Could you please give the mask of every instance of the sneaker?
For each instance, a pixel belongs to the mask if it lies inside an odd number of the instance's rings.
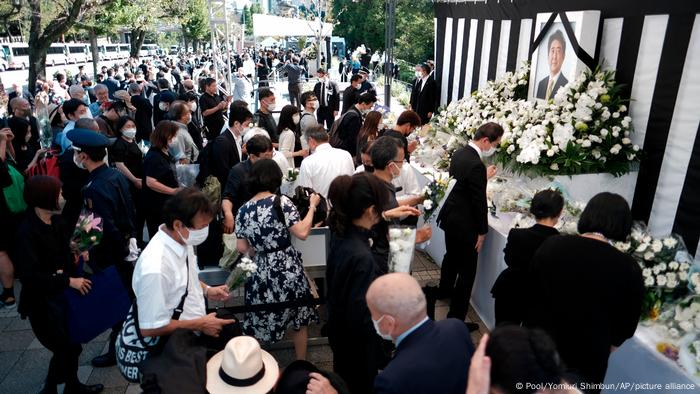
[[[14,308],[16,305],[16,301],[14,297],[8,297],[0,301],[0,309],[4,307],[10,309],[10,308]]]

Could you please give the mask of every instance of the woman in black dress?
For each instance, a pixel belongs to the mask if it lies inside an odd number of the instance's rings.
[[[397,218],[403,215],[419,215],[415,208],[404,206],[382,212],[390,200],[389,192],[379,179],[368,173],[360,173],[352,176],[339,176],[332,182],[329,191],[329,197],[332,207],[328,220],[331,231],[331,250],[328,260],[326,277],[328,285],[327,303],[328,313],[328,336],[333,355],[334,371],[340,375],[348,384],[352,393],[369,393],[373,391],[373,382],[379,369],[383,368],[390,359],[384,350],[381,338],[376,334],[365,299],[366,291],[373,280],[382,274],[370,248],[370,229],[384,219]]]
[[[531,202],[530,211],[536,220],[536,224],[529,228],[515,228],[510,230],[504,252],[504,259],[507,267],[498,277],[491,291],[495,301],[495,315],[496,325],[509,324],[520,325],[523,320],[527,303],[524,301],[528,292],[528,280],[527,275],[531,259],[539,247],[548,237],[560,234],[555,228],[563,209],[564,199],[558,191],[550,190],[542,190],[535,194]]]
[[[144,160],[143,168],[142,187],[145,214],[149,237],[155,236],[159,227],[164,221],[162,214],[162,208],[167,200],[179,190],[174,165],[168,152],[168,147],[174,139],[179,127],[173,122],[164,120],[159,122],[151,136],[151,146]]]
[[[13,238],[17,228],[24,216],[24,212],[13,212],[8,204],[3,192],[0,196],[0,230],[0,281],[3,286],[3,290],[0,296],[0,308],[6,307],[11,308],[16,306],[16,299],[14,293],[14,267],[10,258],[11,252],[14,248]],[[14,181],[10,171],[10,164],[6,161],[7,155],[7,146],[10,142],[7,140],[12,138],[12,133],[9,128],[0,129],[0,189],[4,189],[13,185]]]
[[[116,125],[116,140],[109,150],[109,156],[110,160],[114,165],[129,181],[129,188],[132,199],[136,209],[136,221],[135,225],[137,233],[137,242],[143,243],[143,229],[145,221],[145,217],[141,192],[143,180],[143,153],[135,140],[135,136],[137,131],[135,120],[127,115],[119,118]]]
[[[82,349],[80,345],[71,343],[68,332],[65,305],[64,291],[70,287],[84,295],[90,291],[91,283],[88,279],[72,277],[75,266],[62,218],[55,213],[60,212],[59,199],[61,184],[57,178],[46,176],[34,176],[25,183],[24,197],[28,207],[25,217],[16,234],[16,252],[13,258],[22,287],[19,305],[19,313],[23,318],[28,317],[33,331],[39,342],[53,353],[49,366],[44,393],[56,393],[58,384],[65,382],[65,393],[96,393],[102,391],[103,385],[88,386],[79,382],[77,374],[79,357]]]
[[[541,246],[532,259],[530,273],[531,277],[529,309],[525,321],[525,326],[541,328],[549,334],[555,342],[563,361],[572,372],[580,377],[582,382],[601,384],[604,379],[610,354],[634,334],[640,317],[644,287],[641,270],[637,262],[630,256],[619,251],[611,244],[612,240],[624,241],[630,233],[632,221],[630,209],[624,198],[619,195],[605,192],[597,195],[590,200],[578,222],[579,235],[561,235],[548,238]]]

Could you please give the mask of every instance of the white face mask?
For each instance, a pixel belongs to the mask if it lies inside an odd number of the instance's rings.
[[[294,114],[292,117],[293,121],[295,125],[298,125],[300,121],[300,115],[298,114]]]
[[[273,112],[276,108],[276,103],[270,103],[269,105],[268,103],[266,107],[269,112]]]
[[[192,246],[196,246],[201,244],[207,239],[209,231],[209,226],[199,229],[194,229],[188,228],[189,234],[188,238],[183,237],[181,233],[178,233],[186,244]]]
[[[319,101],[313,101],[312,106],[313,109],[316,110],[318,109],[320,105]]]
[[[369,109],[361,109],[360,111],[363,116],[367,115],[371,110]]]
[[[84,165],[79,159],[79,152],[75,151],[74,152],[73,157],[73,161],[76,166],[81,169],[86,169]]]
[[[379,325],[382,320],[386,315],[382,315],[381,319],[376,320],[372,319],[373,324],[376,332],[381,338],[386,340],[393,341],[393,337],[390,335],[381,333]]]
[[[397,164],[394,162],[390,163],[393,164],[397,171],[397,173],[393,173],[395,172],[390,170],[391,177],[392,175],[392,180],[398,178],[401,174],[401,168],[399,168],[398,164]]]
[[[122,130],[122,135],[127,138],[130,139],[134,139],[136,135],[137,131],[135,128],[130,128]]]
[[[159,109],[162,111],[167,111],[168,109],[168,104],[164,102],[160,102],[159,105]]]
[[[415,73],[416,78],[421,79],[422,77],[422,73],[417,71]]]
[[[492,146],[489,150],[485,151],[482,151],[482,156],[485,157],[489,157],[493,155],[496,151],[496,148]]]
[[[86,112],[81,115],[80,118],[83,119],[87,118],[88,119],[93,119],[93,117],[90,110],[86,110]]]

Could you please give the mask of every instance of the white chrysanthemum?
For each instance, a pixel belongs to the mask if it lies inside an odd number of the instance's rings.
[[[640,253],[644,252],[647,248],[649,245],[646,243],[640,243],[636,249],[635,252]]]
[[[657,275],[656,278],[656,282],[658,286],[665,286],[667,281],[667,279],[665,275]]]
[[[642,271],[643,277],[645,277],[646,278],[651,276],[652,274],[652,272],[650,268],[644,268]]]
[[[653,276],[648,276],[650,277],[646,277],[644,281],[645,286],[650,287],[650,286],[654,286],[655,282],[655,280]]]
[[[646,252],[644,255],[644,259],[649,261],[653,259],[654,257],[654,253],[650,252]]]
[[[657,253],[661,251],[663,247],[663,243],[659,240],[657,239],[652,242],[651,247],[654,252]]]
[[[570,141],[574,140],[574,127],[570,124],[557,124],[554,128],[552,135],[553,142],[557,145],[562,149],[565,149],[567,145]]]
[[[666,247],[671,248],[675,247],[677,245],[677,241],[675,238],[671,237],[663,239],[663,243]]]
[[[622,146],[618,144],[616,144],[610,149],[610,153],[614,154],[618,154],[622,148]]]
[[[433,201],[431,200],[425,200],[423,203],[424,208],[427,210],[432,210],[433,206]]]
[[[679,267],[679,263],[675,261],[671,261],[668,265],[668,268],[672,270],[677,270]]]

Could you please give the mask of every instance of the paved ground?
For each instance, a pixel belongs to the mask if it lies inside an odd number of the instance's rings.
[[[47,371],[51,353],[40,344],[34,336],[28,321],[20,319],[16,308],[11,309],[0,309],[0,394],[13,394],[36,393],[41,389]],[[90,365],[90,360],[106,350],[108,331],[84,346],[80,359],[79,376],[80,380],[89,384],[102,383],[105,387],[104,393],[140,393],[139,387],[124,380],[116,367],[100,369],[94,368]],[[439,268],[421,253],[416,253],[413,275],[423,284],[436,284],[439,279]],[[332,369],[332,354],[325,338],[310,341],[308,359],[323,369]],[[294,360],[294,353],[290,341],[284,340],[269,349],[283,368]],[[471,309],[467,319],[480,322],[481,330],[472,334],[473,341],[478,341],[483,333],[488,332]],[[449,306],[440,301],[436,307],[436,319],[444,319]],[[319,337],[320,325],[310,327],[310,337]],[[324,312],[321,308],[321,316],[324,317]]]

